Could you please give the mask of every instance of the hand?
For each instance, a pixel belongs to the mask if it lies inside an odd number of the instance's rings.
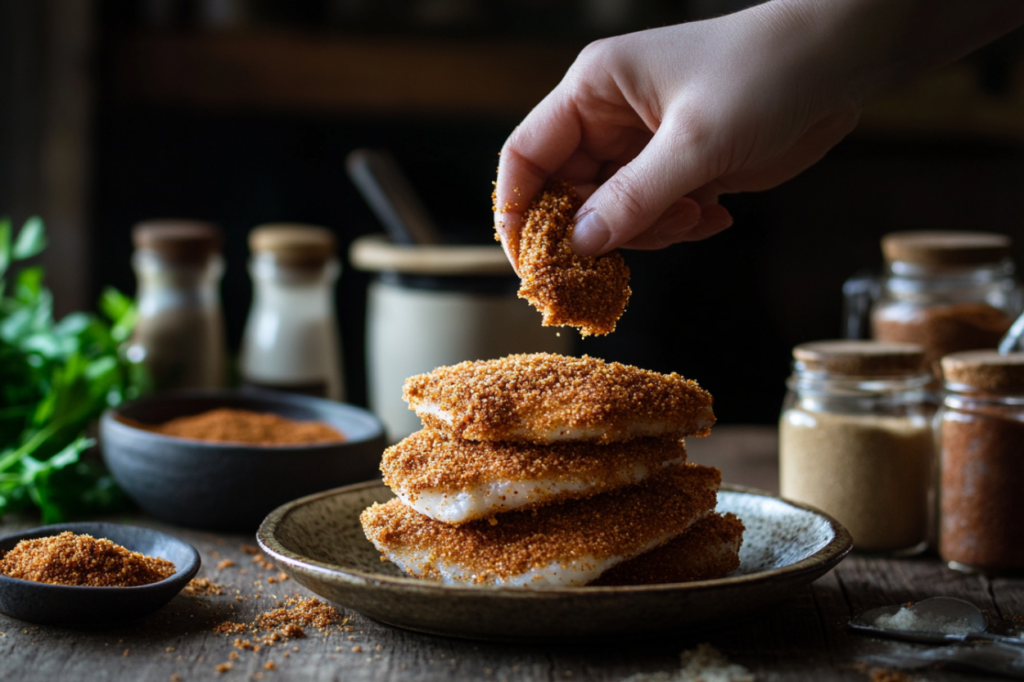
[[[495,194],[496,228],[513,265],[517,265],[517,235],[523,212],[549,177],[573,181],[585,202],[577,214],[572,246],[581,255],[598,255],[618,247],[655,249],[681,241],[703,239],[728,227],[733,219],[717,201],[723,193],[771,189],[813,164],[855,127],[865,95],[961,55],[1024,21],[1024,2],[986,0],[985,11],[975,11],[958,0],[774,0],[733,15],[626,35],[595,42],[583,51],[559,85],[519,125],[502,148]]]

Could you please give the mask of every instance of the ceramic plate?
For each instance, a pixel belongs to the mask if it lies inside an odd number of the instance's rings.
[[[365,537],[357,517],[370,503],[388,501],[394,494],[378,481],[333,490],[293,501],[271,512],[257,533],[260,546],[295,580],[327,599],[386,623],[411,630],[464,638],[503,641],[575,641],[607,636],[638,638],[652,633],[722,624],[739,619],[782,600],[834,567],[852,548],[851,534],[832,518],[816,510],[754,490],[723,485],[717,510],[737,514],[746,525],[740,568],[727,578],[687,583],[625,587],[590,587],[542,591],[518,588],[456,587],[408,577],[393,564],[381,561],[379,553]]]

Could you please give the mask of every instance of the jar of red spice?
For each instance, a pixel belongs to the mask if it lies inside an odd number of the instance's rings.
[[[952,352],[996,347],[1020,311],[1020,296],[1014,280],[1014,263],[1009,259],[1010,237],[1000,234],[981,232],[893,232],[881,239],[886,265],[878,300],[874,303],[871,314],[872,338],[883,341],[917,343],[925,347],[925,359],[937,379],[941,379],[940,358]]]
[[[1024,570],[1024,352],[1000,355],[994,350],[954,353],[941,360],[947,392],[936,423],[941,445],[940,512],[939,548],[941,557],[954,569],[990,572],[1010,572]]]

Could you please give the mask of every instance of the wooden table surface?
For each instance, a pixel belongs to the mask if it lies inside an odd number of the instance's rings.
[[[636,673],[678,670],[680,653],[707,642],[764,681],[881,680],[881,658],[927,647],[862,637],[844,629],[852,613],[872,607],[944,595],[966,598],[985,610],[995,632],[1024,630],[1024,579],[987,578],[954,573],[932,557],[897,560],[851,555],[835,570],[799,592],[795,598],[739,624],[694,635],[670,633],[656,640],[639,642],[597,642],[588,646],[523,646],[454,640],[402,631],[342,609],[353,631],[324,635],[310,628],[308,637],[252,652],[234,649],[231,637],[212,633],[212,625],[225,620],[249,622],[286,595],[310,594],[291,580],[270,584],[266,580],[279,572],[261,567],[241,546],[254,544],[253,536],[214,534],[173,527],[140,516],[116,519],[158,529],[192,543],[203,557],[201,575],[229,588],[223,596],[178,596],[166,607],[148,618],[114,627],[85,629],[33,626],[0,615],[0,679],[61,681],[194,680],[374,680],[617,681]],[[689,441],[692,460],[721,467],[726,481],[772,490],[777,488],[776,432],[764,427],[719,427],[709,439]],[[928,668],[903,678],[930,681],[982,679],[977,675]],[[33,519],[10,517],[0,523],[0,534],[35,525]],[[218,674],[216,666],[230,662],[232,669]],[[234,565],[217,570],[223,560],[233,561]]]

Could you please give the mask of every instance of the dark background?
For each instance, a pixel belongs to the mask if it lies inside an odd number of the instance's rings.
[[[626,252],[634,295],[614,335],[577,342],[578,352],[695,378],[715,395],[721,423],[771,423],[777,418],[793,344],[840,335],[843,280],[860,269],[880,267],[879,237],[889,231],[911,229],[993,230],[1014,235],[1020,263],[1024,209],[1024,112],[1018,124],[979,125],[971,112],[1024,108],[1016,36],[1012,35],[957,65],[974,80],[966,93],[920,95],[901,109],[882,109],[817,165],[777,190],[724,198],[736,220],[733,228],[705,242],[679,245],[657,252]],[[305,111],[262,107],[224,109],[125,96],[116,77],[125,41],[148,35],[189,35],[198,32],[196,6],[185,2],[159,27],[146,17],[144,3],[121,0],[102,3],[95,16],[95,88],[88,181],[89,292],[92,299],[108,283],[132,292],[130,228],[136,221],[165,215],[216,220],[227,234],[223,297],[232,348],[236,350],[250,300],[245,237],[254,224],[295,220],[329,226],[339,237],[343,255],[353,238],[381,228],[346,176],[343,161],[351,148],[368,147],[391,149],[445,232],[485,244],[492,239],[490,193],[499,148],[523,112],[425,114]],[[732,7],[729,3],[633,2],[615,21],[595,20],[580,2],[526,2],[464,3],[477,9],[454,22],[423,21],[422,2],[274,2],[255,2],[247,25],[311,36],[377,36],[446,42],[502,40],[565,44],[576,49],[596,37],[712,14]],[[350,400],[364,403],[363,343],[366,277],[345,264],[337,294]],[[933,110],[952,104],[970,109],[960,117]]]

